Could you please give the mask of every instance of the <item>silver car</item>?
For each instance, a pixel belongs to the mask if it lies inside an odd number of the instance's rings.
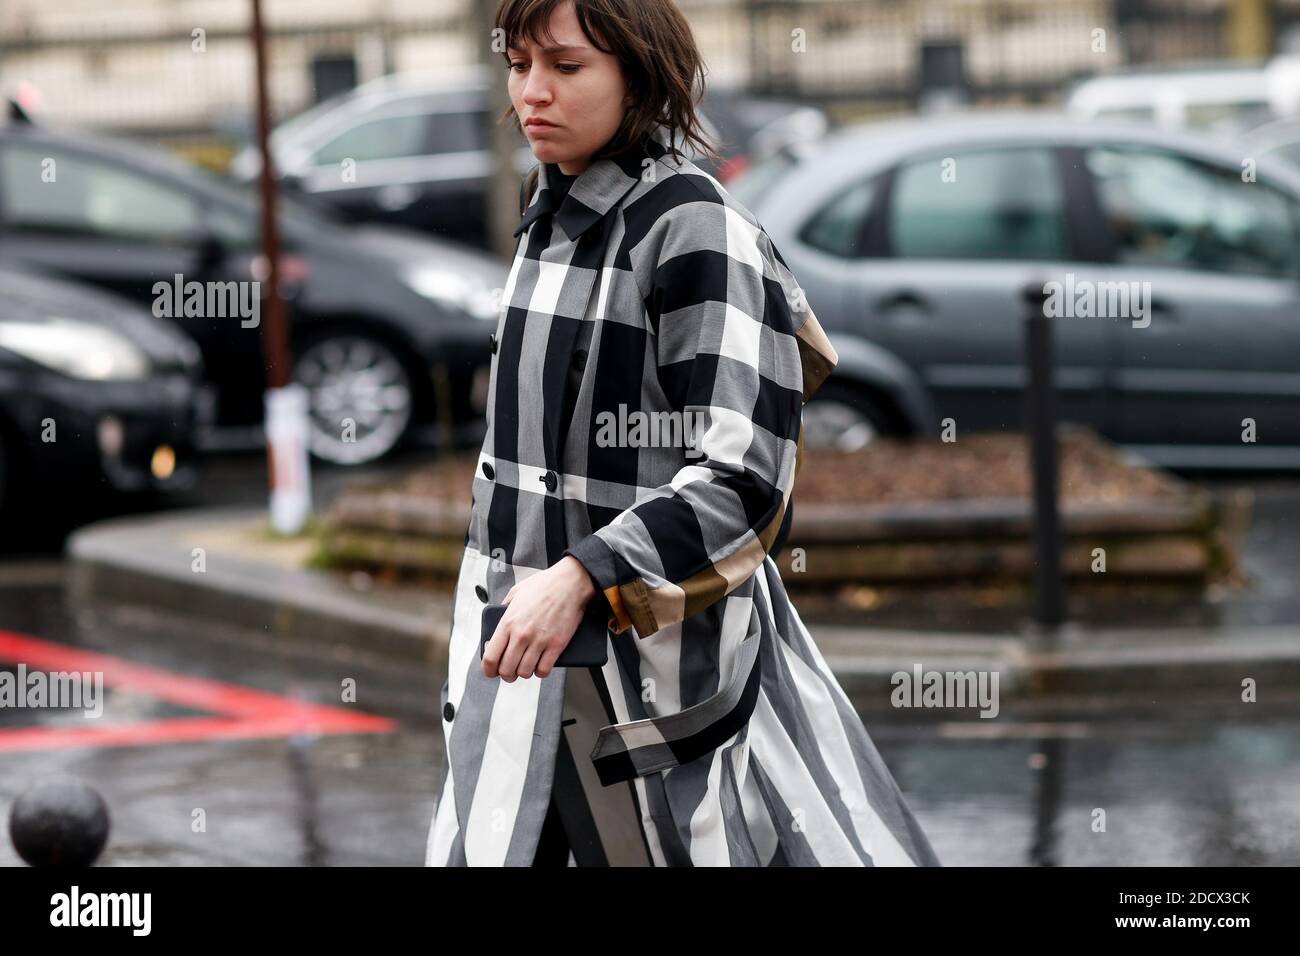
[[[1015,113],[898,120],[845,129],[806,149],[786,150],[729,187],[759,218],[796,276],[842,359],[837,370],[806,411],[807,443],[856,448],[881,433],[938,435],[946,423],[960,433],[1019,428],[1023,419],[1023,291],[1048,290],[1062,419],[1085,424],[1149,460],[1171,467],[1300,468],[1300,175],[1284,162],[1246,159],[1231,147],[1187,134],[1122,123],[1087,122],[1052,114]]]
[[[1300,117],[1293,116],[1268,123],[1242,134],[1240,138],[1244,155],[1261,157],[1275,155],[1300,170]]]

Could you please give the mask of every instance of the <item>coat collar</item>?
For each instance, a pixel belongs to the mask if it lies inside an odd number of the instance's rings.
[[[555,209],[555,195],[551,187],[549,165],[544,163],[538,167],[538,181],[534,197],[513,234],[517,237],[543,216],[554,213],[556,220],[570,240],[575,240],[600,221],[640,180],[644,169],[643,162],[646,157],[657,159],[667,154],[670,146],[671,131],[662,124],[657,126],[641,145],[591,163],[574,181],[559,207]]]

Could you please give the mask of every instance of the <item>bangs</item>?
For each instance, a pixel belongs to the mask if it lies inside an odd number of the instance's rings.
[[[554,44],[555,38],[545,32],[554,11],[569,0],[505,0],[498,9],[495,26],[503,30],[506,48],[520,49],[521,40],[526,40],[541,47]],[[606,53],[615,52],[600,41],[589,20],[589,11],[580,0],[573,0],[577,19],[586,38],[598,49]]]

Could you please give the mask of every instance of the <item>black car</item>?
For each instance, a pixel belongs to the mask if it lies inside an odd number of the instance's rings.
[[[156,316],[167,317],[198,343],[217,396],[217,439],[256,439],[266,379],[260,332],[259,210],[251,190],[157,152],[110,140],[58,134],[17,119],[0,128],[0,262],[13,262],[89,282],[148,307]],[[311,391],[312,451],[325,460],[352,465],[377,459],[409,438],[434,437],[455,445],[481,439],[487,367],[506,267],[487,254],[389,227],[346,227],[328,214],[286,197],[281,201],[282,291],[287,301],[294,357],[293,377]]]
[[[14,510],[21,489],[50,486],[92,488],[104,485],[119,492],[172,491],[190,488],[197,478],[197,460],[191,438],[204,412],[200,390],[202,363],[197,346],[182,334],[137,307],[91,289],[21,271],[0,269],[0,502]]]
[[[493,158],[488,148],[488,87],[484,70],[467,70],[467,80],[451,86],[414,74],[390,74],[323,102],[277,127],[271,141],[277,172],[287,185],[357,221],[397,224],[480,247],[488,247],[487,198],[492,179]],[[693,156],[698,165],[724,183],[749,165],[751,160],[789,142],[814,140],[827,130],[828,119],[822,111],[790,100],[756,98],[740,91],[710,86],[699,106],[706,133],[717,143],[722,163]],[[260,154],[250,147],[235,156],[229,169],[233,178],[252,183],[260,171]],[[514,169],[522,176],[536,161],[524,137],[515,133]]]

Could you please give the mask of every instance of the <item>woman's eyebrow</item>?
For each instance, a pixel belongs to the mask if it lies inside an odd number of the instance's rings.
[[[538,48],[542,53],[553,55],[571,51],[578,52],[588,51],[592,48],[586,45],[574,44],[564,44]],[[524,52],[523,47],[511,44],[506,49],[516,52]]]

